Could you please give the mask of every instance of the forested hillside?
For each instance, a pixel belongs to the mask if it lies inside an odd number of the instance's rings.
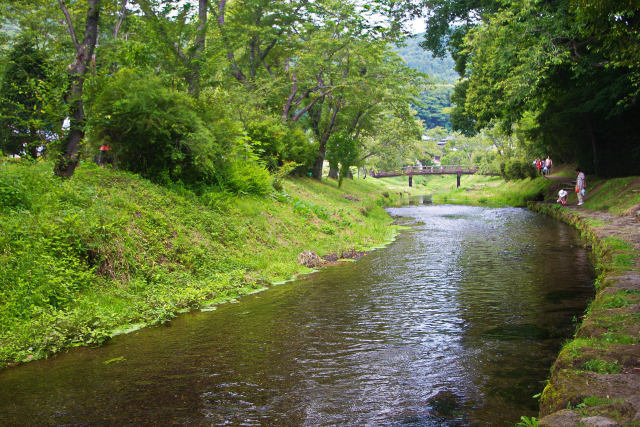
[[[448,55],[443,58],[434,58],[431,52],[425,50],[419,45],[425,34],[418,34],[405,40],[402,46],[398,48],[398,53],[408,66],[428,75],[431,83],[427,89],[420,94],[420,103],[414,106],[417,112],[417,116],[422,120],[427,129],[439,127],[451,129],[450,116],[442,110],[451,106],[450,98],[454,85],[458,78],[457,74],[454,70],[454,62]]]
[[[401,58],[406,62],[408,66],[428,75],[432,80],[436,82],[453,84],[457,81],[459,76],[454,69],[455,64],[452,58],[448,55],[442,58],[434,57],[432,53],[419,45],[423,41],[425,34],[421,33],[412,36],[406,39],[403,44],[398,47],[397,51]]]

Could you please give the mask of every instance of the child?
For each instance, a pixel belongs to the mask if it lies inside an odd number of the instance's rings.
[[[561,189],[558,193],[558,197],[559,195],[557,202],[562,204],[562,206],[566,206],[568,196],[568,192],[563,189]]]

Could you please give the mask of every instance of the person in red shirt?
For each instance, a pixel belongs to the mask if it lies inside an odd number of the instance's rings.
[[[103,168],[105,163],[112,163],[111,154],[111,149],[108,142],[104,142],[100,147],[100,153],[98,163]]]

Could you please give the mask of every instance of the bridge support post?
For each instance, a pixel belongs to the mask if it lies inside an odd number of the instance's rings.
[[[461,174],[459,171],[457,174],[457,188],[461,187],[460,186]]]
[[[412,175],[409,175],[409,187],[412,187]]]

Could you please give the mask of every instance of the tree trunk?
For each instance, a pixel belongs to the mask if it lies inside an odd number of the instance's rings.
[[[312,171],[312,177],[319,180],[322,178],[322,171],[324,160],[325,155],[325,151],[318,149],[318,154],[314,162],[313,168]]]
[[[74,30],[66,8],[62,0],[58,1],[67,19],[68,28],[76,49],[76,56],[73,63],[69,65],[68,70],[71,86],[67,99],[70,106],[70,129],[65,139],[61,155],[54,169],[55,174],[62,177],[68,177],[72,176],[78,163],[78,154],[81,142],[84,138],[85,117],[82,100],[84,77],[88,69],[89,64],[92,58],[97,38],[100,0],[89,0],[83,44],[79,44],[76,39]]]
[[[590,136],[593,160],[594,171],[597,176],[600,171],[599,164],[598,160],[597,139],[591,120],[591,119],[588,115],[585,119],[586,124],[589,135]]]
[[[189,94],[196,98],[199,97],[200,89],[200,79],[201,69],[202,53],[204,52],[206,39],[206,33],[208,10],[208,0],[199,0],[199,23],[197,31],[198,31],[195,42],[195,51],[191,59],[191,67],[192,74],[188,77],[189,90]]]
[[[334,166],[335,165],[330,165],[330,168],[328,176],[330,178],[337,179],[339,175],[339,171],[338,167]]]
[[[336,117],[341,106],[342,97],[339,97],[336,104],[333,106],[333,110],[328,124],[321,136],[317,156],[315,160],[312,176],[317,179],[322,179],[322,169],[325,157],[326,157],[326,144],[333,130],[336,121]],[[319,123],[319,117],[316,123],[312,117],[312,122],[317,129],[316,134],[320,134]]]

